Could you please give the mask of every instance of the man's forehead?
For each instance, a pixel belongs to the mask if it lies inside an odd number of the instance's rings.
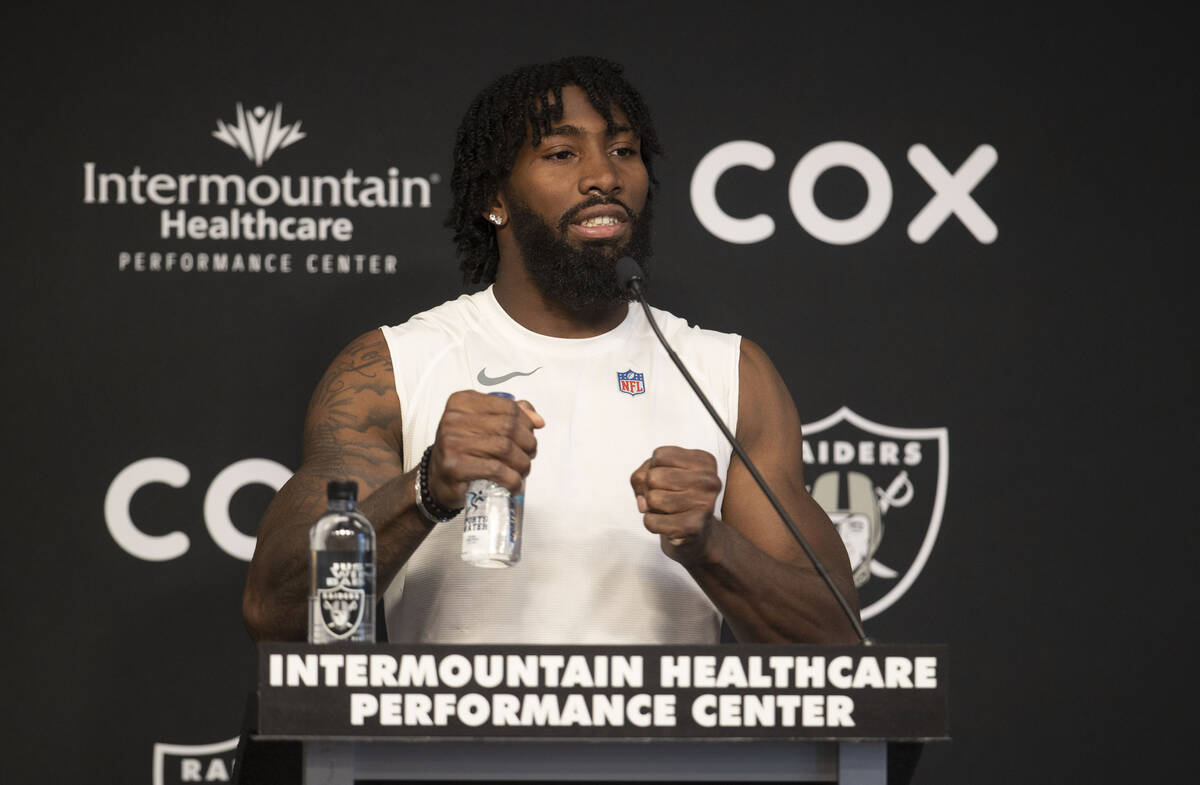
[[[626,113],[616,101],[608,103],[609,122],[594,106],[582,88],[572,85],[562,87],[563,98],[561,108],[552,90],[547,93],[544,105],[547,109],[537,120],[539,126],[536,134],[531,123],[527,124],[527,140],[536,148],[546,136],[581,136],[587,134],[602,133],[611,136],[634,132]]]
[[[603,133],[608,136],[614,136],[626,133],[631,133],[633,129],[629,125],[623,118],[614,116],[612,123],[601,123],[592,128],[590,124],[580,125],[574,124],[564,121],[560,123],[552,123],[547,130],[543,132],[543,136],[583,136],[594,133]]]

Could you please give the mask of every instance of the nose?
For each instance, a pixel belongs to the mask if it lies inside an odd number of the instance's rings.
[[[606,151],[600,151],[587,157],[580,177],[579,188],[581,194],[589,195],[593,192],[608,195],[620,192],[622,185],[620,172],[615,159],[608,155]]]

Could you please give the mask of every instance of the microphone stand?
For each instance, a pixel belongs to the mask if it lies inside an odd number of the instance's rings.
[[[772,505],[794,538],[807,556],[850,622],[862,645],[869,646],[874,644],[846,599],[834,583],[827,570],[736,438],[723,421],[685,366],[666,340],[653,317],[643,292],[643,278],[641,268],[629,257],[624,257],[618,262],[617,273],[625,288],[633,294],[640,303],[651,328],[672,361],[681,373]]]

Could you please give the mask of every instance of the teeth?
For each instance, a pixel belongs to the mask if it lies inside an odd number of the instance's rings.
[[[617,219],[610,216],[601,216],[588,219],[579,224],[584,227],[607,226],[612,226],[620,223]]]

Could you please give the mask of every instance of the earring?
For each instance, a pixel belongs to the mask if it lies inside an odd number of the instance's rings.
[[[503,223],[503,219],[495,213],[491,213],[488,217],[491,222],[497,226],[501,226]]]

